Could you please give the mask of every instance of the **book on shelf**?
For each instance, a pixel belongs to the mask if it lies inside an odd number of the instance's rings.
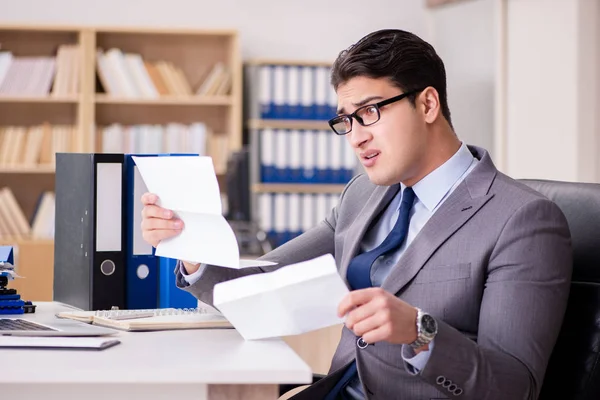
[[[249,117],[255,119],[319,120],[326,121],[336,115],[337,97],[329,82],[330,67],[320,65],[248,64],[245,69],[246,77],[251,86],[250,99]]]
[[[337,203],[340,194],[332,193],[258,193],[257,198],[259,215],[256,221],[261,230],[266,233],[272,245],[277,247],[307,231],[328,216]]]
[[[165,60],[152,61],[144,60],[140,54],[125,52],[117,48],[111,48],[106,51],[99,48],[96,53],[97,74],[101,85],[105,93],[115,97],[156,99],[162,96],[224,95],[228,94],[231,86],[231,75],[225,65],[219,62],[214,65],[208,75],[195,91],[182,69],[173,63]]]
[[[45,192],[41,194],[35,211],[31,221],[27,219],[14,194],[9,187],[0,188],[0,239],[52,239],[54,236],[54,192]]]
[[[55,154],[61,152],[70,152],[77,151],[78,141],[75,127],[64,125],[53,125],[45,124],[28,127],[18,126],[10,126],[0,127],[0,167],[34,167],[42,165],[54,165],[55,161]]]
[[[70,311],[58,313],[57,318],[65,318],[126,331],[145,331],[191,329],[228,328],[233,328],[230,322],[218,312],[202,308],[186,309],[165,308],[165,309],[131,310],[89,311]]]
[[[79,93],[80,61],[79,45],[59,45],[55,56],[16,56],[10,51],[0,51],[0,96],[21,96],[38,97],[50,95],[54,97],[73,95]]]

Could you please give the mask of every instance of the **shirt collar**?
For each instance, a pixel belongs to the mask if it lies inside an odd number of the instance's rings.
[[[431,213],[464,173],[469,169],[474,159],[474,157],[464,142],[457,152],[443,164],[422,179],[413,186],[413,190],[418,198]],[[405,189],[404,184],[401,189]]]

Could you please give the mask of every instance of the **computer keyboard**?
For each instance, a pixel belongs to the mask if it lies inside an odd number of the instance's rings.
[[[46,326],[22,319],[18,319],[0,318],[0,331],[55,331],[55,329],[50,328]]]

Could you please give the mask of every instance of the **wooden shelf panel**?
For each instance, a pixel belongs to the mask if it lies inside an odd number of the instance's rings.
[[[303,66],[326,67],[331,67],[333,63],[325,61],[318,61],[296,60],[268,59],[253,59],[245,62],[245,64],[250,65],[281,65],[288,66],[286,65],[297,66]]]
[[[0,166],[0,174],[53,174],[55,171],[55,165],[47,165],[25,166],[17,165],[15,166]]]
[[[44,246],[53,245],[54,241],[53,239],[44,239],[26,238],[22,238],[24,237],[19,238],[4,236],[0,236],[0,245],[6,246],[10,246],[12,245],[16,246],[21,245],[37,245]]]
[[[309,130],[329,130],[330,128],[326,121],[306,120],[285,120],[251,119],[248,124],[250,129],[263,129],[267,128],[278,129]]]
[[[254,184],[252,187],[252,191],[256,193],[341,193],[346,185],[340,184]]]
[[[74,104],[78,102],[78,96],[60,96],[62,97],[44,96],[0,96],[0,103],[41,103],[48,104],[46,103],[55,104]]]
[[[116,98],[109,95],[97,94],[95,100],[96,104],[102,104],[115,105],[119,104],[126,105],[136,105],[140,106],[149,105],[164,105],[187,106],[228,106],[232,104],[233,100],[231,96],[164,96],[156,99],[148,98]]]

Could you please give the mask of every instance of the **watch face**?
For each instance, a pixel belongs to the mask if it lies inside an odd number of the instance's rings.
[[[437,324],[435,320],[432,316],[426,314],[422,316],[421,321],[421,326],[424,333],[432,335],[437,333]]]

